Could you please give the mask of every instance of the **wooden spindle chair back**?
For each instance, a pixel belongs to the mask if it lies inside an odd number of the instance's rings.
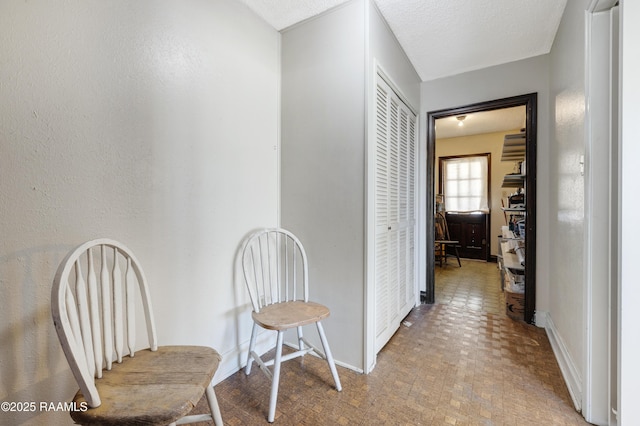
[[[251,300],[254,312],[260,312],[262,308],[271,304],[299,300],[308,302],[308,271],[307,256],[303,247],[297,237],[290,232],[285,230],[269,229],[251,237],[243,250],[244,277]]]
[[[154,352],[157,348],[157,338],[147,281],[138,261],[131,251],[121,243],[108,239],[88,241],[69,254],[61,264],[56,274],[52,291],[52,311],[55,326],[65,354],[87,403],[92,407],[99,406],[101,402],[95,383],[95,378],[101,378],[103,369],[111,370],[113,362],[121,363],[124,356],[134,356],[136,345],[136,294],[139,294],[143,306],[149,347]]]
[[[70,415],[77,424],[94,424],[116,426],[140,424],[149,425],[173,425],[213,420],[217,426],[223,423],[212,381],[221,360],[220,355],[212,348],[204,346],[158,346],[148,284],[138,260],[125,245],[110,239],[97,239],[82,244],[68,254],[58,269],[53,283],[51,308],[55,328],[63,350],[80,390],[74,397],[74,403],[87,405],[89,409],[71,410]],[[207,400],[211,414],[190,414],[204,395]],[[138,343],[136,331],[146,330],[147,339]],[[140,315],[144,324],[135,325]],[[141,304],[143,314],[139,314]]]

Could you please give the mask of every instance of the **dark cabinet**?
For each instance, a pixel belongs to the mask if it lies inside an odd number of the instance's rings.
[[[449,232],[451,240],[459,241],[458,248],[459,255],[463,258],[474,259],[489,260],[490,247],[489,238],[489,214],[455,214],[447,213],[446,215]]]

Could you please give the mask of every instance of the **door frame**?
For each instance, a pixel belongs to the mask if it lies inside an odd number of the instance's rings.
[[[585,94],[587,108],[585,116],[585,200],[584,271],[585,281],[584,304],[584,343],[585,363],[583,371],[583,391],[580,403],[583,415],[588,422],[595,424],[617,424],[619,392],[618,361],[618,309],[620,301],[617,283],[618,279],[619,237],[618,221],[620,200],[617,190],[619,186],[618,86],[618,10],[615,0],[597,0],[592,2],[585,16],[586,41],[585,52],[586,81]]]
[[[427,193],[426,202],[426,261],[427,269],[426,280],[425,303],[431,304],[435,303],[434,215],[435,209],[434,201],[435,179],[435,154],[436,134],[435,119],[519,106],[526,106],[526,192],[525,197],[527,218],[526,223],[525,258],[525,305],[524,320],[528,323],[534,323],[536,295],[536,191],[537,149],[537,92],[522,95],[482,102],[451,108],[427,112],[427,160],[426,189]]]

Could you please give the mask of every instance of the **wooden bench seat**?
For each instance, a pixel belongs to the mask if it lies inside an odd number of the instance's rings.
[[[160,346],[157,351],[143,350],[136,352],[133,358],[125,357],[122,364],[114,364],[111,371],[103,371],[103,377],[95,382],[102,401],[101,406],[83,411],[72,411],[71,416],[76,423],[83,424],[93,424],[121,426],[136,425],[167,425],[187,415],[197,404],[211,381],[221,359],[220,355],[212,348],[196,346]],[[87,403],[80,390],[73,400],[78,408]]]
[[[283,330],[315,323],[324,319],[330,315],[329,309],[325,306],[314,302],[294,301],[284,302],[268,305],[264,307],[258,312],[252,312],[252,319],[262,327],[269,330]]]

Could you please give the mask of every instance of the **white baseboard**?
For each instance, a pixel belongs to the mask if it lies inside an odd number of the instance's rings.
[[[338,360],[334,360],[335,364],[338,366],[340,366],[348,369],[361,374],[364,374],[364,370]]]
[[[534,318],[534,325],[540,328],[546,328],[546,320],[549,314],[545,311],[535,311]]]
[[[214,377],[213,383],[216,384],[224,380],[244,368],[246,364],[249,347],[249,339],[240,345],[222,354],[221,352],[222,360]],[[269,333],[263,332],[258,335],[255,349],[258,354],[262,354],[271,349],[275,346],[276,333]]]
[[[582,384],[582,378],[580,373],[570,355],[549,314],[545,312],[544,319],[545,329],[557,361],[575,407],[578,412],[582,412],[582,399],[583,395]],[[538,319],[538,315],[536,315],[536,320]]]

